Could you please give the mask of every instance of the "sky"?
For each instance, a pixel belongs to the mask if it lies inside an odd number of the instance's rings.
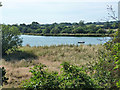
[[[19,24],[24,23],[29,24],[34,21],[43,24],[59,23],[64,22],[69,22],[73,23],[74,22],[78,22],[81,20],[85,21],[86,22],[95,22],[108,20],[108,14],[106,13],[110,12],[107,10],[107,5],[112,5],[112,6],[115,11],[116,17],[118,13],[118,1],[120,0],[0,0],[0,2],[2,2],[3,7],[0,7],[0,23],[9,24]]]

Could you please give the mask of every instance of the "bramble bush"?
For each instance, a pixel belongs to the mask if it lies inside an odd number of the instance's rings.
[[[118,22],[119,24],[118,25],[118,29],[114,36],[114,37],[111,42],[112,42],[112,46],[110,50],[111,50],[112,54],[112,56],[115,58],[113,60],[115,61],[115,65],[114,70],[118,71],[117,72],[116,74],[118,75],[118,79],[116,83],[116,85],[119,89],[120,85],[120,22]]]
[[[103,45],[106,48],[102,51],[103,50],[99,50],[99,60],[95,61],[90,63],[90,62],[87,64],[85,68],[86,68],[86,72],[90,72],[91,79],[92,78],[93,78],[97,81],[98,85],[99,85],[103,88],[115,88],[120,87],[120,29],[118,29],[118,30],[111,39],[112,40],[110,40]]]
[[[120,87],[120,83],[119,85],[120,79],[120,50],[118,50],[118,45],[119,45],[120,48],[120,44],[117,44],[116,44],[113,49],[113,50],[117,53],[113,55],[113,52],[106,50],[108,51],[100,51],[99,53],[100,55],[99,60],[95,61],[91,63],[89,62],[90,63],[86,64],[85,68],[86,72],[89,72],[91,77],[92,78],[93,78],[100,87],[105,88],[115,88]]]
[[[33,76],[28,80],[24,81],[21,86],[22,88],[33,89],[48,89],[52,88],[57,89],[61,89],[72,88],[76,89],[83,88],[95,88],[99,87],[96,83],[95,85],[95,81],[88,76],[86,72],[81,68],[77,66],[71,65],[69,63],[65,62],[62,64],[60,64],[64,67],[61,70],[62,75],[61,73],[59,76],[58,72],[54,72],[50,73],[45,69],[44,70],[45,66],[46,65],[42,65],[42,64],[34,66],[30,71],[31,72]]]
[[[91,63],[86,64],[86,72],[90,72],[91,79],[92,78],[94,78],[95,79],[97,84],[101,86],[103,88],[115,88],[116,86],[116,82],[118,79],[119,78],[118,73],[115,69],[114,71],[115,63],[114,59],[113,61],[114,57],[112,55],[111,57],[111,52],[109,51],[104,51],[106,50],[102,51],[100,49],[99,53],[100,57],[99,55],[99,60],[95,61]]]

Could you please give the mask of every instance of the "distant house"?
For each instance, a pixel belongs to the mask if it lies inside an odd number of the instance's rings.
[[[0,2],[0,6],[2,6],[2,3],[1,5],[2,2]]]
[[[120,22],[120,0],[118,3],[118,19]]]

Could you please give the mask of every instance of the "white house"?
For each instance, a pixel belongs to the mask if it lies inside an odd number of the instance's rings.
[[[120,0],[118,3],[118,19],[120,22]]]

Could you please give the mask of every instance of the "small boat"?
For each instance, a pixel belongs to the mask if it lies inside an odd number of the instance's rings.
[[[102,39],[98,39],[96,40],[102,41]]]
[[[86,43],[84,41],[80,41],[77,43]]]

